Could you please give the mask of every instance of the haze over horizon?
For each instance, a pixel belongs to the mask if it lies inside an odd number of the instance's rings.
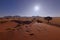
[[[0,18],[1,16],[14,16],[14,15],[19,15],[19,16],[52,16],[52,17],[60,17],[60,0],[0,0]],[[36,7],[36,10],[34,9]],[[38,8],[39,10],[37,10]],[[36,7],[36,6],[38,6]],[[37,7],[39,7],[37,8]],[[36,11],[37,10],[37,11]]]

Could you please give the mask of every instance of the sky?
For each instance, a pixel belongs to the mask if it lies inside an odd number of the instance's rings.
[[[16,15],[23,16],[42,16],[42,17],[46,16],[59,17],[60,17],[60,0],[0,0],[0,16],[12,16]],[[38,9],[39,10],[34,10],[37,8],[35,8],[37,5]]]

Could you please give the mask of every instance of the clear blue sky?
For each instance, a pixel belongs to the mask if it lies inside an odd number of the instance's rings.
[[[7,16],[14,15],[27,16],[60,16],[60,0],[0,0],[0,16]],[[34,7],[37,6],[39,6],[39,8],[40,6],[39,11],[35,12],[37,11],[34,11]]]

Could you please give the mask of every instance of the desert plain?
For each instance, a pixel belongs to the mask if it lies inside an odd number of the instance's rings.
[[[40,18],[36,17],[36,19],[38,19],[42,22],[37,22],[35,19],[34,21],[32,17],[22,17],[20,18],[0,18],[0,40],[60,40],[60,17],[53,17],[53,19],[49,22],[51,23],[47,23],[46,19],[45,21],[44,18],[45,17],[38,17]],[[32,20],[33,20],[33,21],[32,22]],[[24,22],[23,23],[23,21],[24,21]],[[26,22],[25,23],[25,21],[26,21]],[[29,21],[31,22],[28,22]]]

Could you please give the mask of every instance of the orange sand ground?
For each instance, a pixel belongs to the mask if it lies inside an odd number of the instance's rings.
[[[27,24],[25,25],[19,26],[22,28],[18,30],[9,31],[5,29],[10,28],[12,28],[16,26],[17,24],[18,23],[8,21],[8,22],[1,24],[0,25],[0,40],[60,40],[60,28],[56,26],[51,25],[44,23],[36,23],[38,22],[32,23],[28,25]],[[26,28],[26,26],[27,26],[27,27]],[[28,32],[27,33],[27,31],[28,31]]]

